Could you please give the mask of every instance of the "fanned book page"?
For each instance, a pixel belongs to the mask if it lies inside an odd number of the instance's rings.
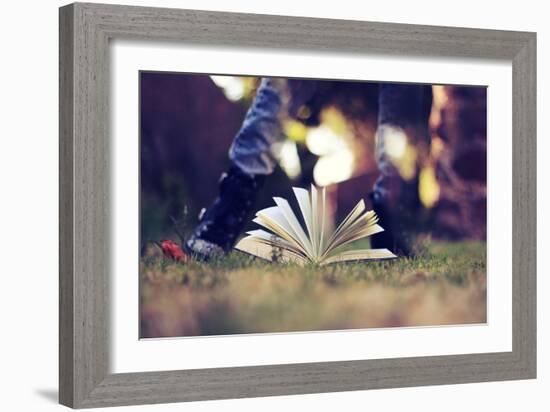
[[[374,211],[367,211],[363,199],[359,202],[339,225],[334,230],[327,216],[326,189],[319,189],[312,185],[311,193],[302,188],[293,188],[305,227],[303,227],[287,200],[278,197],[274,198],[276,206],[271,207],[258,211],[253,221],[264,228],[247,232],[247,236],[238,242],[235,249],[269,261],[290,262],[302,265],[311,262],[321,265],[344,262],[367,260],[389,259],[397,257],[387,249],[368,249],[337,251],[341,247],[384,230],[378,223],[378,219]]]

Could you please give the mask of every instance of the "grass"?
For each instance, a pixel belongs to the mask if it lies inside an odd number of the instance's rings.
[[[302,267],[290,264],[274,264],[258,260],[237,251],[207,263],[199,262],[178,263],[165,259],[152,248],[140,262],[141,292],[141,337],[187,336],[368,328],[486,323],[486,248],[484,242],[439,243],[430,241],[415,259],[400,258],[392,261],[330,265],[321,268],[313,265]]]

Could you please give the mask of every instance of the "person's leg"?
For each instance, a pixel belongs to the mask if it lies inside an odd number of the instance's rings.
[[[231,165],[228,171],[221,176],[219,194],[215,201],[201,217],[198,225],[185,244],[185,249],[190,253],[202,258],[206,258],[230,251],[243,228],[252,210],[256,196],[261,187],[266,176],[272,173],[277,163],[272,152],[272,146],[282,135],[281,118],[288,111],[289,93],[288,82],[284,79],[263,78],[251,105],[229,151]]]
[[[379,88],[379,106],[378,127],[376,135],[376,157],[380,174],[374,186],[372,197],[373,207],[385,231],[372,237],[372,247],[377,248],[388,248],[398,254],[407,255],[411,253],[405,222],[410,220],[418,208],[417,160],[430,144],[428,122],[432,101],[431,86],[400,84],[382,84]],[[401,162],[409,162],[413,162],[413,173],[407,176],[400,167]],[[412,155],[407,150],[410,144],[414,151]]]
[[[290,92],[286,79],[263,78],[252,104],[247,113],[240,130],[237,134],[229,151],[229,157],[233,165],[237,166],[240,170],[249,175],[268,175],[272,173],[276,165],[276,161],[272,152],[272,145],[281,138],[282,133],[281,126],[281,118],[287,113],[290,99]]]

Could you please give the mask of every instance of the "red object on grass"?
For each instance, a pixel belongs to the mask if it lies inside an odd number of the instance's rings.
[[[181,248],[177,243],[171,240],[164,240],[160,242],[161,248],[165,257],[170,258],[176,261],[181,262],[185,262],[188,260],[188,256]]]

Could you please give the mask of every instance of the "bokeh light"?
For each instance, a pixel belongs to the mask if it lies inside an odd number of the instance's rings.
[[[398,159],[402,158],[405,154],[407,146],[407,137],[403,130],[399,128],[385,126],[383,129],[385,145],[384,150],[390,157],[394,159]]]
[[[229,100],[234,101],[238,101],[243,98],[245,91],[245,85],[241,77],[225,76],[209,76],[215,84],[222,89],[225,95]]]
[[[296,144],[293,140],[285,140],[284,141],[276,143],[273,150],[281,168],[283,169],[289,178],[294,179],[298,177],[301,173],[301,167]]]
[[[347,148],[331,154],[320,157],[314,168],[314,177],[315,183],[319,186],[325,186],[347,180],[352,176],[354,168],[354,154]]]
[[[323,124],[318,127],[309,130],[306,136],[306,144],[308,149],[314,154],[320,156],[328,155],[346,149],[346,141],[329,127]]]
[[[430,208],[434,206],[439,199],[440,192],[440,188],[437,180],[434,168],[431,166],[427,166],[420,171],[419,178],[419,196],[422,203],[425,207]]]

